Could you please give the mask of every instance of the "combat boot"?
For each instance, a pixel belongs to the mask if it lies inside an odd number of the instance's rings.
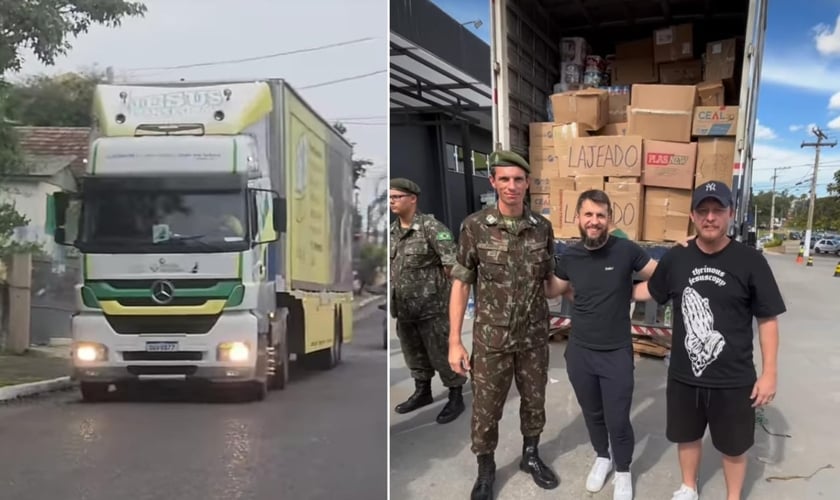
[[[415,380],[415,392],[404,402],[395,407],[395,411],[400,414],[408,413],[422,407],[433,403],[433,399],[431,391],[431,381]]]
[[[523,442],[523,447],[522,458],[520,462],[520,470],[530,473],[535,483],[540,487],[544,489],[555,489],[558,485],[558,481],[554,473],[541,459],[538,454],[538,450],[539,436],[525,436]]]
[[[462,395],[462,386],[452,387],[449,390],[449,400],[439,414],[436,419],[439,424],[443,424],[448,423],[454,420],[463,412],[465,408]]]
[[[471,493],[471,500],[492,500],[493,496],[493,484],[495,480],[495,474],[496,466],[494,460],[494,454],[477,455],[478,469],[478,475]]]

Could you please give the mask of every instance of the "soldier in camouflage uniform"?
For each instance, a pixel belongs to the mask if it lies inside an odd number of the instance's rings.
[[[448,275],[454,262],[455,245],[450,230],[432,216],[417,212],[417,198],[421,192],[419,186],[410,180],[398,178],[390,181],[390,201],[392,212],[398,216],[390,227],[390,253],[391,265],[390,284],[392,296],[391,311],[397,322],[397,331],[405,361],[415,381],[415,392],[404,402],[395,407],[395,411],[402,414],[433,403],[431,380],[437,370],[444,385],[449,388],[449,400],[437,417],[437,423],[450,423],[464,411],[462,387],[466,382],[466,377],[453,372],[448,363],[448,325],[447,309],[450,284]]]
[[[520,426],[524,441],[520,469],[531,474],[536,484],[545,489],[557,488],[558,482],[555,474],[538,456],[538,442],[545,423],[545,396],[549,355],[549,320],[545,286],[546,280],[553,277],[553,231],[549,221],[524,205],[524,196],[528,187],[530,170],[528,163],[516,153],[502,151],[490,155],[491,182],[500,197],[497,205],[471,214],[462,222],[456,263],[452,270],[453,281],[450,308],[450,336],[449,363],[459,373],[472,372],[473,406],[471,426],[472,451],[477,455],[478,476],[472,491],[471,500],[492,499],[495,470],[494,452],[498,441],[498,426],[511,383],[514,379],[520,395]],[[461,327],[471,285],[476,286],[476,313],[473,330],[473,353],[469,358],[461,340]]]

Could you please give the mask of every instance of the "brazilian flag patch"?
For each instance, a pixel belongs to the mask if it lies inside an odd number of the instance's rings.
[[[452,240],[452,236],[450,232],[438,232],[437,235],[436,239],[439,241],[450,241]]]

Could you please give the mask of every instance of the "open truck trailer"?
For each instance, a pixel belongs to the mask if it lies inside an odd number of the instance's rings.
[[[585,39],[590,48],[589,53],[604,57],[616,53],[617,44],[650,38],[654,44],[673,43],[685,35],[676,27],[690,23],[692,32],[683,42],[682,50],[690,51],[690,59],[703,61],[708,45],[713,52],[719,49],[713,42],[735,38],[737,42],[732,78],[726,82],[726,105],[738,106],[734,154],[732,158],[732,183],[736,213],[729,235],[739,241],[754,245],[756,232],[748,224],[752,175],[752,148],[755,132],[758,89],[766,26],[767,0],[491,0],[491,51],[493,78],[493,134],[495,147],[514,150],[527,157],[529,153],[529,127],[531,123],[551,121],[549,101],[563,79],[561,68],[563,39],[575,37]],[[646,337],[658,344],[670,347],[671,329],[670,304],[662,307],[648,301],[631,306],[633,335]],[[562,300],[552,304],[552,331],[570,327],[571,303]],[[664,241],[639,241],[655,260],[675,243]],[[556,255],[560,255],[573,240],[560,238],[556,242]],[[671,31],[657,37],[654,32],[670,27]],[[657,83],[651,80],[633,83]]]

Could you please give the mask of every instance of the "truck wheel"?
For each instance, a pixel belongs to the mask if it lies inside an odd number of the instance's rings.
[[[267,382],[263,381],[256,381],[252,382],[251,391],[251,396],[254,401],[262,401],[266,398],[268,390]]]
[[[93,382],[80,382],[80,389],[83,401],[88,402],[100,402],[106,400],[109,392],[109,383]]]

